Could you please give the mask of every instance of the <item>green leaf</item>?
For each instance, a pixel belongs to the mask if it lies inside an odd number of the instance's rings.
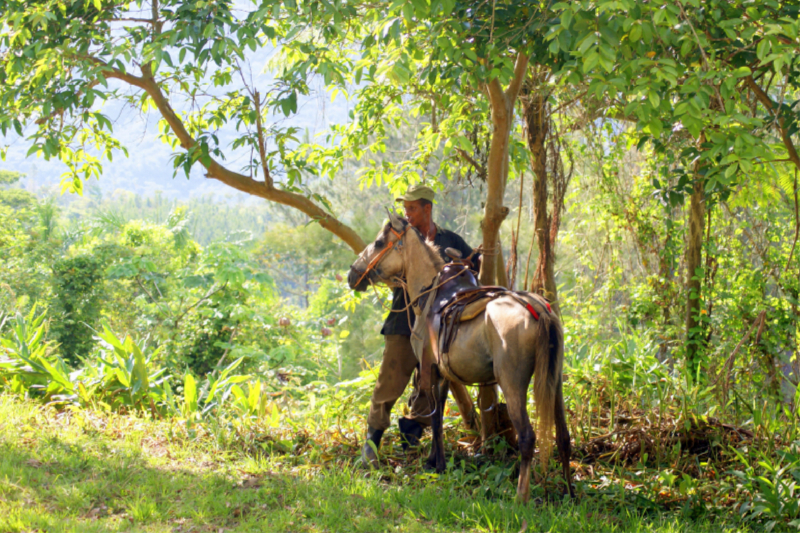
[[[642,29],[641,24],[635,23],[631,28],[629,35],[629,40],[632,42],[637,42],[641,40],[642,34]]]
[[[584,58],[583,65],[583,73],[589,73],[592,69],[598,65],[600,58],[599,54],[596,52],[592,52]]]
[[[659,94],[655,91],[651,91],[648,96],[649,100],[653,107],[657,109],[660,105],[661,100]]]
[[[572,19],[572,13],[568,8],[561,13],[561,19],[560,24],[563,28],[568,30],[570,26]]]
[[[750,68],[746,66],[744,66],[737,69],[733,72],[733,76],[736,78],[741,78],[749,76],[753,73],[752,72]]]
[[[391,69],[391,76],[397,81],[402,84],[407,84],[411,77],[411,73],[407,66],[401,62],[397,62]]]
[[[771,44],[768,38],[763,38],[758,44],[756,50],[756,54],[759,60],[763,61],[766,56],[770,53],[772,48]]]
[[[244,401],[242,402],[247,402],[247,397],[242,389],[237,385],[233,385],[231,388],[231,393],[239,400]]]
[[[191,374],[187,373],[185,377],[184,386],[184,415],[189,416],[197,411],[197,391],[195,378]]]
[[[273,278],[267,273],[256,273],[253,277],[254,280],[261,284],[270,285],[274,283]]]
[[[651,134],[655,137],[659,137],[663,130],[663,124],[659,119],[655,118],[648,123],[648,127]]]
[[[137,380],[139,387],[146,392],[150,387],[146,362],[144,357],[139,347],[131,341],[135,362],[133,373],[133,375]]]

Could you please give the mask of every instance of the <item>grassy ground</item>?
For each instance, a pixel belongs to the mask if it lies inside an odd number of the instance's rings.
[[[222,446],[211,435],[189,438],[183,424],[81,410],[59,412],[8,396],[0,396],[0,532],[47,531],[172,531],[366,532],[523,531],[631,531],[676,532],[749,531],[733,513],[713,514],[693,508],[665,508],[622,488],[598,488],[598,483],[578,482],[578,500],[542,502],[543,490],[534,486],[535,499],[526,506],[513,505],[512,465],[491,463],[474,457],[457,457],[452,470],[441,476],[422,473],[418,468],[402,469],[406,462],[416,465],[421,461],[398,454],[382,472],[372,474],[353,466],[357,448],[343,441],[334,458],[302,448],[287,454],[260,454],[234,446]],[[385,447],[391,452],[393,442],[388,440]]]

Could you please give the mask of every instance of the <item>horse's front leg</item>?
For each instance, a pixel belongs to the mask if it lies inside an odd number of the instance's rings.
[[[444,449],[443,432],[443,417],[449,390],[449,382],[445,379],[441,379],[438,388],[438,398],[437,402],[440,407],[436,417],[435,427],[438,431],[435,430],[434,437],[438,441],[436,461],[436,472],[443,472],[446,467],[446,461]]]
[[[425,466],[428,469],[434,469],[438,472],[443,472],[446,467],[443,439],[443,417],[445,404],[449,389],[449,382],[441,377],[438,368],[434,367],[431,377],[433,382],[436,383],[432,400],[435,402],[435,410],[431,418],[432,434],[432,445],[430,455],[426,461]]]

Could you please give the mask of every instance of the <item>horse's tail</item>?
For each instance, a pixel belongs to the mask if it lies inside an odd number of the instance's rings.
[[[540,452],[540,462],[546,472],[554,441],[553,433],[558,387],[561,377],[564,353],[563,330],[559,319],[553,314],[543,314],[539,320],[539,334],[536,338],[535,355],[534,388],[534,398],[538,416],[537,438]]]

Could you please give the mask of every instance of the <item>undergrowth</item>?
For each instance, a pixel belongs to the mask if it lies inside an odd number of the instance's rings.
[[[124,415],[72,406],[59,410],[8,394],[0,397],[0,531],[283,531],[287,532],[360,531],[647,531],[670,532],[762,529],[760,525],[743,523],[733,510],[706,505],[698,485],[681,487],[682,480],[664,481],[676,489],[669,502],[659,500],[645,467],[625,469],[597,463],[594,468],[581,464],[576,485],[578,496],[573,502],[563,498],[554,475],[533,490],[534,497],[529,505],[514,505],[514,454],[486,456],[455,443],[447,472],[441,475],[424,472],[420,454],[404,455],[391,434],[383,446],[384,467],[375,473],[361,469],[356,462],[359,427],[349,424],[320,431],[299,431],[284,421],[277,425],[229,428],[221,439],[221,426],[190,426],[178,419],[153,420],[149,413]],[[450,418],[447,443],[453,445],[458,432]]]
[[[590,350],[568,358],[565,373],[565,394],[574,449],[572,468],[577,498],[569,502],[556,464],[548,465],[547,477],[538,466],[530,504],[513,505],[518,469],[516,453],[497,441],[477,448],[475,438],[464,431],[454,405],[444,408],[448,467],[441,476],[424,470],[422,449],[404,453],[394,432],[388,432],[381,446],[382,470],[366,472],[358,463],[369,397],[376,377],[376,368],[349,382],[301,381],[289,374],[253,376],[236,374],[238,360],[197,380],[190,372],[179,378],[157,367],[147,347],[104,328],[97,356],[72,372],[42,338],[42,318],[16,316],[11,333],[2,338],[0,417],[0,488],[0,531],[124,530],[159,531],[455,531],[642,531],[797,530],[800,526],[797,486],[800,481],[800,440],[792,407],[779,402],[746,401],[743,386],[727,404],[720,401],[718,387],[691,384],[682,370],[656,361],[644,337],[626,336],[604,351]]]

